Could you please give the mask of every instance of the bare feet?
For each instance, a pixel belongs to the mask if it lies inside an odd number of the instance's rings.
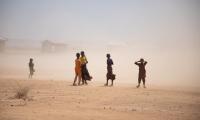
[[[77,86],[77,84],[73,83],[73,86]]]
[[[86,80],[84,84],[87,85],[88,85],[87,81]]]

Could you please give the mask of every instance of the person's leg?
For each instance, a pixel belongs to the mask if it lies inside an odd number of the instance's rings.
[[[141,81],[141,77],[138,77],[138,83],[137,88],[141,87],[140,86]]]
[[[76,73],[73,84],[75,86],[76,85],[77,77],[78,75]]]
[[[30,70],[30,77],[31,79],[34,73],[34,69],[32,67]]]
[[[78,84],[79,85],[80,85],[81,79],[81,74],[78,75],[78,81],[79,79]]]
[[[85,81],[82,77],[82,85],[86,84],[85,83]]]
[[[108,86],[108,81],[109,79],[107,77],[106,81],[105,86]]]
[[[84,80],[85,82],[84,77],[82,77],[82,81],[81,79],[82,85],[84,85]]]
[[[111,78],[112,74],[112,68],[111,67],[107,67],[107,76],[106,74],[107,79],[107,83],[106,83],[108,86],[108,81],[111,80],[112,81],[112,76]],[[110,84],[112,85],[113,83]]]
[[[30,69],[29,77],[31,80],[32,75],[30,74],[32,74]]]
[[[112,83],[111,85],[112,87],[115,79],[115,74],[112,73],[111,76]]]
[[[85,85],[88,85],[87,80],[85,80]]]
[[[113,86],[113,80],[111,80],[111,86]]]
[[[142,78],[143,83],[143,87],[146,88],[145,83],[145,78]]]
[[[32,71],[30,71],[30,79],[31,79],[33,75]]]

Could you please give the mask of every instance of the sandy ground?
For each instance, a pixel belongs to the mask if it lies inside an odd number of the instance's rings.
[[[188,90],[187,89],[181,90],[168,88],[154,87],[150,86],[150,87],[146,89],[142,88],[136,89],[134,85],[119,85],[112,87],[105,87],[100,83],[91,83],[87,86],[71,86],[71,82],[61,81],[43,80],[10,80],[0,79],[0,120],[148,120],[200,120],[200,89]],[[22,87],[29,87],[30,91],[28,95],[29,99],[25,102],[22,100],[14,99],[15,92],[19,85]]]

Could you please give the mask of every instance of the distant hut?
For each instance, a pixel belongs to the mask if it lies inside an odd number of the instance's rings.
[[[5,51],[6,45],[6,40],[2,38],[0,38],[0,52],[1,52]]]
[[[42,42],[42,52],[61,52],[66,50],[67,46],[66,44],[60,43],[55,43],[48,40],[46,40]]]
[[[42,52],[53,52],[53,43],[51,41],[47,40],[46,40],[42,42]]]

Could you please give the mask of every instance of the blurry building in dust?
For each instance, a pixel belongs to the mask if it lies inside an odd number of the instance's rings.
[[[48,40],[46,40],[42,42],[42,52],[46,52],[50,53],[57,52],[62,52],[66,51],[67,47],[67,44],[62,43],[58,43],[52,42]]]
[[[1,52],[5,51],[6,47],[6,41],[7,40],[0,38],[0,52]]]

